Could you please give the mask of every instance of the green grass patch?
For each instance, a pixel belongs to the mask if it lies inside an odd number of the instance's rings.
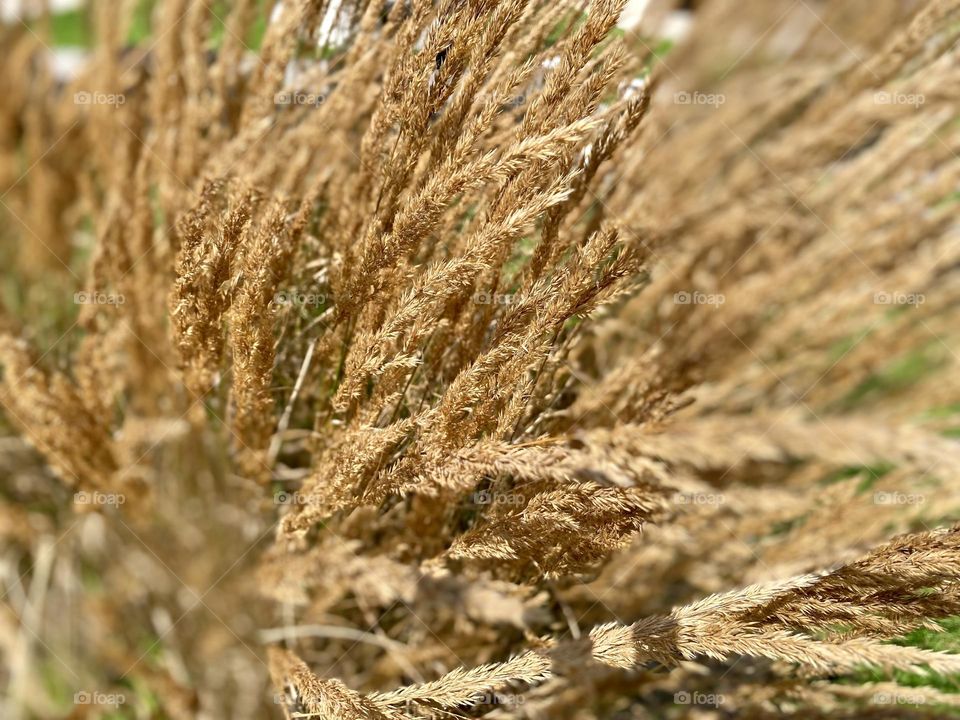
[[[86,7],[54,14],[50,18],[50,38],[54,47],[73,47],[92,48],[96,39],[91,15]],[[151,20],[157,0],[140,0],[135,8],[127,41],[128,46],[136,46],[148,41],[153,33]],[[221,0],[211,5],[211,29],[208,44],[212,49],[220,46],[226,33],[226,23],[230,10],[230,3]],[[256,50],[260,47],[267,28],[268,18],[268,8],[266,3],[261,3],[259,11],[248,36],[242,39],[245,45],[252,50]],[[40,22],[32,19],[27,25],[35,32],[40,33]]]
[[[934,342],[924,348],[913,351],[897,359],[863,382],[839,402],[842,409],[850,409],[863,402],[876,397],[903,391],[907,389],[941,367],[946,362],[936,347],[938,343]]]
[[[878,669],[869,668],[861,670],[842,682],[853,684],[859,684],[875,682],[895,682],[906,687],[931,687],[946,693],[960,693],[960,675],[946,675],[934,673],[922,673],[903,671],[888,673]],[[894,642],[894,644],[952,653],[960,653],[960,617],[952,617],[939,622],[943,630],[939,632],[924,628],[915,630]],[[960,717],[960,708],[943,708],[944,717]]]
[[[88,21],[86,13],[82,8],[54,15],[50,18],[50,29],[52,41],[55,46],[70,46],[91,47],[93,42],[93,34]]]
[[[895,465],[888,463],[880,463],[870,466],[851,466],[839,469],[829,475],[821,481],[821,485],[831,485],[860,476],[861,481],[857,488],[858,494],[868,492],[879,479],[894,469]]]

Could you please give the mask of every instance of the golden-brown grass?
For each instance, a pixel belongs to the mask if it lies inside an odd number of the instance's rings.
[[[331,720],[475,717],[541,719],[728,717],[938,717],[957,697],[940,687],[906,688],[904,678],[960,674],[960,655],[892,641],[960,614],[955,432],[960,248],[957,223],[960,1],[698,2],[689,33],[665,58],[660,36],[683,19],[670,2],[653,0],[639,27],[616,27],[625,0],[293,1],[215,5],[193,0],[157,0],[147,41],[126,46],[136,3],[92,3],[93,51],[73,77],[53,76],[48,22],[1,26],[0,205],[6,276],[0,306],[0,395],[7,431],[0,447],[0,643],[5,717],[325,718]],[[850,685],[866,667],[886,674],[881,682]]]

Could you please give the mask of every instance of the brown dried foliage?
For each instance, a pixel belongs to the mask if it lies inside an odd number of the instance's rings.
[[[639,25],[616,27],[626,0],[281,1],[273,6],[156,0],[147,42],[125,45],[136,3],[92,3],[93,50],[77,73],[57,76],[51,63],[49,18],[0,27],[0,210],[8,275],[0,308],[0,397],[8,431],[0,444],[1,645],[10,717],[86,717],[105,708],[62,705],[46,680],[84,692],[124,689],[131,717],[443,718],[932,717],[958,702],[951,692],[898,685],[893,672],[960,674],[960,655],[890,641],[960,615],[955,430],[960,251],[957,241],[959,1],[700,2],[693,13],[653,0]],[[690,33],[668,55],[650,49],[685,21]],[[885,708],[879,697],[913,697],[912,708]],[[867,667],[887,679],[851,685]],[[249,47],[259,18],[267,22],[258,50]],[[685,706],[691,693],[724,700]]]

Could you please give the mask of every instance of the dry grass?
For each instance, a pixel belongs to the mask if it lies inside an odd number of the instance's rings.
[[[4,718],[523,718],[527,720],[764,717],[943,717],[959,700],[944,684],[960,674],[960,655],[903,641],[960,614],[956,347],[960,302],[958,67],[960,0],[701,3],[692,14],[653,0],[637,26],[617,27],[625,0],[286,0],[274,3],[156,0],[146,38],[128,43],[140,3],[91,3],[92,52],[75,73],[54,72],[49,16],[0,26],[0,230],[5,277],[0,298],[0,399],[6,420],[0,446],[0,652]],[[662,38],[690,26],[668,55]]]

